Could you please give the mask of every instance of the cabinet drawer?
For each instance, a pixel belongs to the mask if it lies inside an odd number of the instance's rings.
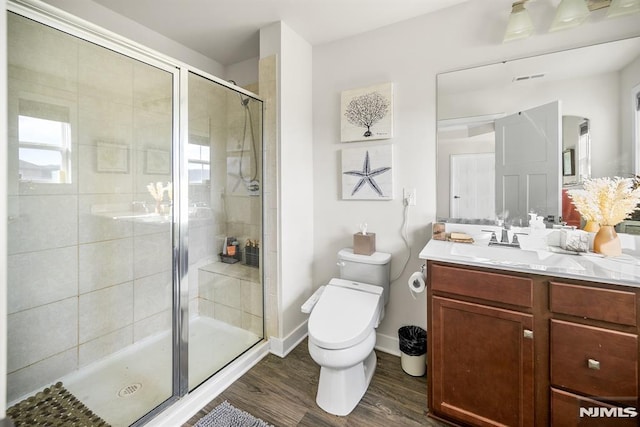
[[[533,297],[533,282],[530,278],[487,272],[478,271],[439,265],[432,265],[430,273],[430,283],[432,290],[445,292],[513,305],[525,307],[532,307]]]
[[[637,426],[638,416],[632,416],[636,410],[635,401],[620,406],[621,409],[616,409],[612,411],[613,406],[581,396],[552,388],[551,393],[551,425],[555,426],[570,427],[574,426],[585,427],[630,427]],[[607,408],[606,412],[598,408]],[[611,416],[613,411],[615,416]]]
[[[637,398],[638,384],[638,352],[637,335],[608,330],[600,328],[556,320],[551,320],[551,384],[563,387],[592,396],[622,402]]]
[[[636,294],[631,292],[561,283],[557,282],[551,282],[550,297],[550,307],[552,312],[565,314],[626,325],[637,326]]]

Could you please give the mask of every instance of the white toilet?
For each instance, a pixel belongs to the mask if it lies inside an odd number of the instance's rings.
[[[384,307],[389,299],[390,269],[391,254],[376,252],[369,256],[354,254],[351,248],[340,250],[338,254],[340,273],[340,279],[333,278],[327,285],[320,288],[303,306],[303,312],[311,312],[308,324],[308,343],[310,355],[321,367],[316,403],[325,411],[335,415],[344,416],[352,411],[366,392],[376,367],[376,356],[373,350],[376,342],[375,330],[384,316]]]

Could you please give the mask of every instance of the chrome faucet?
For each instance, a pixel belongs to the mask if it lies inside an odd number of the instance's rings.
[[[500,243],[505,244],[509,244],[508,231],[508,230],[505,225],[505,227],[502,228],[502,231]]]
[[[498,246],[516,248],[520,248],[520,243],[518,239],[517,235],[525,235],[528,233],[513,233],[513,236],[511,242],[509,242],[508,230],[507,226],[503,224],[501,232],[501,238],[499,242],[495,231],[489,230],[483,230],[481,231],[492,232],[491,237],[489,242],[489,246]]]

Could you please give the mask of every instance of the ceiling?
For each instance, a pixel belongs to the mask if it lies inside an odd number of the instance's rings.
[[[93,0],[98,3],[196,51],[226,66],[259,56],[259,29],[274,22],[283,21],[313,46],[341,39],[455,5],[469,0],[179,0]]]

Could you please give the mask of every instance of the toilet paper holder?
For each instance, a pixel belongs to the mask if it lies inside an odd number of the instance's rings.
[[[426,266],[423,264],[420,269],[421,270],[415,272],[409,277],[408,284],[411,295],[415,298],[415,294],[424,292],[425,288],[425,274]]]

